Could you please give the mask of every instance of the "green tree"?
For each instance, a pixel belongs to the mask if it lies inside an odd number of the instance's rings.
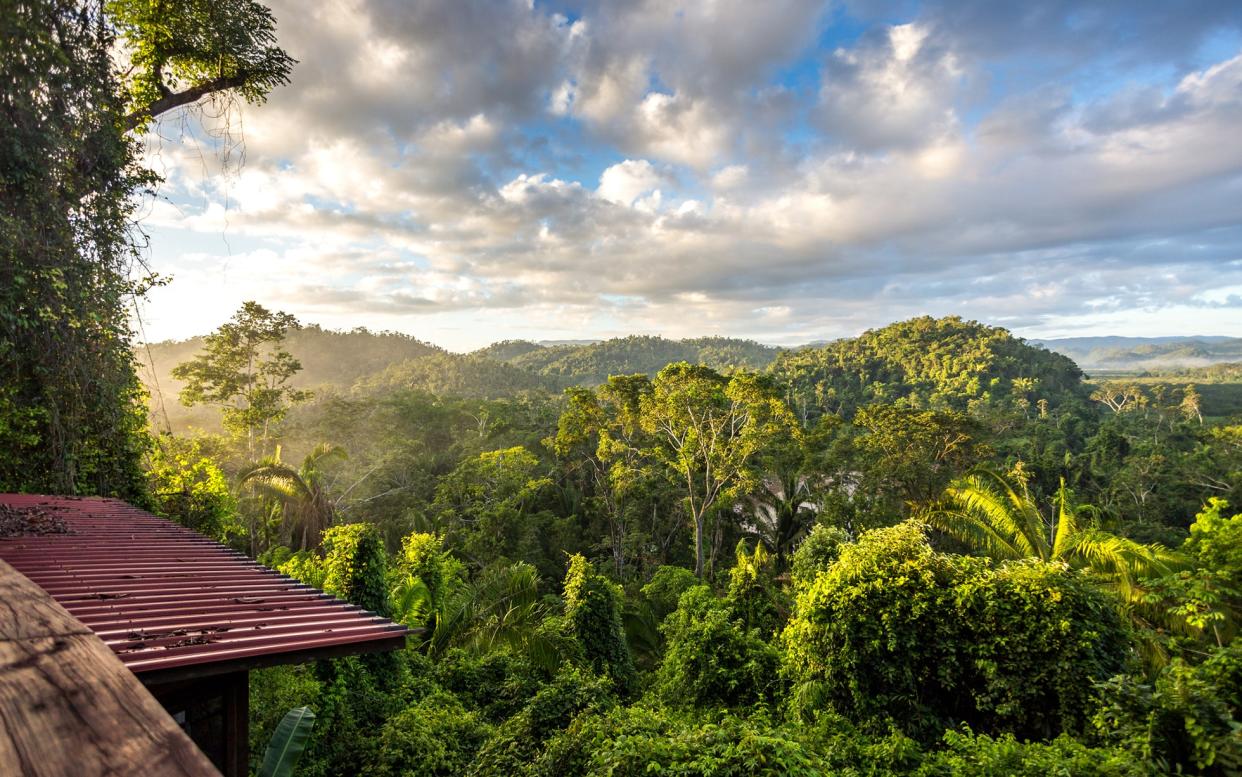
[[[844,530],[822,524],[816,524],[793,553],[790,571],[795,587],[801,587],[810,584],[819,573],[827,571],[840,555],[841,549],[850,539]]]
[[[780,688],[780,654],[756,628],[750,628],[745,622],[745,612],[738,613],[740,602],[718,599],[707,585],[698,585],[683,593],[676,609],[660,627],[668,643],[656,679],[659,694],[671,707],[742,707],[774,701]]]
[[[548,515],[539,509],[541,498],[551,485],[537,457],[522,446],[486,452],[465,459],[437,482],[431,511],[445,531],[448,546],[479,568],[501,561],[516,559],[526,560],[546,570],[550,562],[546,550],[552,539],[540,531]]]
[[[171,0],[155,3],[144,0],[105,0],[106,14],[118,36],[122,58],[130,64],[123,74],[123,89],[129,101],[123,125],[127,130],[143,129],[156,116],[214,95],[238,94],[249,103],[262,103],[271,89],[288,83],[294,60],[276,44],[275,19],[268,8],[253,0]]]
[[[273,45],[271,14],[250,0],[147,3],[92,0],[7,0],[0,15],[0,122],[5,128],[5,142],[0,145],[0,374],[0,489],[103,493],[138,499],[144,491],[139,463],[145,444],[141,393],[133,362],[130,304],[158,279],[145,273],[133,218],[140,194],[154,185],[158,177],[138,164],[139,144],[125,132],[171,108],[225,90],[237,90],[253,102],[284,81],[292,61]],[[264,45],[266,68],[234,67],[235,63],[253,60],[252,42]],[[211,70],[211,76],[178,96],[167,94],[181,82]],[[177,43],[156,43],[172,32]]]
[[[365,523],[353,523],[330,528],[323,534],[324,565],[326,569],[325,590],[367,610],[382,615],[387,615],[389,610],[386,582],[387,560],[381,537],[373,525]]]
[[[295,468],[281,461],[279,445],[272,457],[267,457],[243,472],[238,480],[242,485],[254,484],[267,496],[278,501],[282,508],[282,522],[281,539],[288,538],[292,546],[300,550],[311,549],[318,546],[322,533],[333,525],[340,506],[341,497],[332,495],[326,479],[325,464],[347,457],[343,448],[322,442],[309,452],[299,467]],[[255,540],[252,525],[252,546]]]
[[[549,440],[550,446],[559,459],[586,476],[586,487],[608,522],[608,542],[617,576],[624,575],[628,547],[642,538],[634,527],[659,491],[660,470],[651,450],[652,441],[641,425],[642,401],[652,393],[652,383],[645,374],[612,376],[595,391],[583,388],[570,388],[565,391],[565,406],[558,421],[557,434]]]
[[[1176,657],[1151,680],[1130,676],[1119,676],[1099,685],[1101,702],[1093,720],[1097,735],[1107,743],[1121,747],[1152,766],[1153,774],[1194,774],[1229,777],[1242,770],[1242,650],[1235,646],[1211,651],[1207,659],[1196,665]]]
[[[224,426],[235,434],[245,437],[250,455],[266,449],[273,424],[284,418],[291,404],[305,400],[310,395],[287,384],[301,368],[301,363],[282,347],[288,331],[300,326],[291,314],[270,311],[255,302],[247,301],[234,315],[232,319],[204,339],[204,350],[189,361],[174,367],[172,376],[187,383],[179,394],[184,405],[213,404],[222,407]]]
[[[919,524],[909,523],[864,533],[855,544],[843,546],[839,560],[798,593],[795,613],[782,635],[787,673],[795,682],[794,705],[806,714],[834,711],[858,721],[882,726],[890,720],[909,735],[936,739],[946,727],[962,721],[983,732],[1012,732],[1021,737],[1044,737],[1081,730],[1091,711],[1092,683],[1119,673],[1130,652],[1129,636],[1110,597],[1065,565],[1026,560],[996,565],[985,559],[934,552]]]
[[[988,449],[977,441],[982,431],[978,423],[963,413],[952,411],[918,411],[891,405],[872,405],[858,409],[854,425],[865,431],[855,443],[863,456],[871,490],[885,497],[906,504],[927,502],[938,495],[952,477],[964,471],[986,456]]]
[[[1032,558],[1047,562],[1055,561],[1090,570],[1127,602],[1140,603],[1144,594],[1139,584],[1141,579],[1160,576],[1183,564],[1183,559],[1176,553],[1158,545],[1144,545],[1094,527],[1084,517],[1090,508],[1076,505],[1063,480],[1053,502],[1053,511],[1046,516],[1020,475],[1012,481],[995,472],[983,470],[957,479],[945,490],[940,505],[925,512],[927,522],[987,556],[1000,560]]]
[[[729,583],[726,598],[739,624],[746,630],[755,629],[766,639],[771,637],[783,623],[783,611],[787,611],[787,606],[778,593],[772,575],[772,559],[761,543],[756,543],[753,552],[747,552],[746,540],[740,540],[737,546],[735,566],[729,571]]]
[[[1203,422],[1202,407],[1202,398],[1194,384],[1187,384],[1183,389],[1182,398],[1179,409],[1183,416],[1188,420],[1192,418],[1196,419],[1201,426]]]
[[[141,267],[132,220],[140,191],[156,179],[138,164],[138,145],[119,130],[123,112],[109,52],[114,40],[98,3],[63,0],[6,1],[0,12],[0,123],[4,128],[0,160],[0,490],[106,494],[135,499],[144,493],[139,461],[145,446],[143,414],[131,347],[130,303],[145,287],[133,271]]]
[[[594,567],[581,555],[573,555],[570,560],[564,583],[565,613],[574,634],[582,646],[587,660],[595,672],[611,678],[619,692],[625,694],[634,689],[636,678],[633,661],[626,639],[621,616],[621,594],[617,586],[595,571]]]
[[[155,512],[190,528],[226,543],[241,536],[245,531],[238,518],[238,506],[227,478],[216,462],[219,452],[209,438],[181,438],[162,434],[153,445],[147,466],[148,494]]]
[[[796,423],[791,413],[768,383],[752,373],[739,373],[727,379],[708,367],[680,363],[670,364],[656,375],[651,394],[642,400],[642,426],[658,440],[654,451],[682,492],[694,532],[695,574],[702,577],[705,568],[704,523],[710,512],[721,507],[723,503],[752,489],[759,475],[754,466],[761,452],[776,440],[795,434]]]
[[[428,619],[430,631],[422,647],[432,657],[441,658],[453,649],[461,649],[470,655],[481,656],[502,649],[526,658],[540,667],[555,667],[562,659],[573,658],[574,649],[551,621],[549,607],[541,593],[539,572],[527,562],[492,564],[468,580],[453,576],[446,578],[443,601]]]

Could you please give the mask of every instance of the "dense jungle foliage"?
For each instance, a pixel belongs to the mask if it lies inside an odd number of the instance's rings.
[[[520,344],[497,345],[498,358],[433,353],[396,360],[347,389],[322,383],[290,398],[259,434],[237,429],[156,434],[148,487],[161,510],[311,584],[400,620],[417,631],[406,650],[390,660],[355,659],[257,672],[251,692],[256,751],[288,708],[309,705],[320,727],[298,768],[301,774],[1082,774],[1235,773],[1242,764],[1239,703],[1242,656],[1232,642],[1242,594],[1242,518],[1228,506],[1242,504],[1242,419],[1213,415],[1190,383],[1089,382],[1070,360],[973,321],[919,318],[818,347],[779,353],[764,370],[676,362],[580,385],[528,383],[510,393],[468,383],[511,380]],[[308,329],[287,320],[260,352],[281,363]],[[355,352],[427,347],[398,337],[354,332]],[[310,386],[294,372],[280,384]]]

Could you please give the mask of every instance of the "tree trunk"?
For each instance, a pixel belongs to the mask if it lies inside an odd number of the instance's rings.
[[[704,568],[704,556],[703,537],[704,523],[702,514],[696,514],[694,518],[695,528],[695,552],[696,558],[695,575],[702,580]]]

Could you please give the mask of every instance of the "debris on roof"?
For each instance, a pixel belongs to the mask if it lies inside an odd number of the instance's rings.
[[[0,494],[0,511],[34,517],[34,526],[64,530],[0,535],[0,557],[53,596],[64,608],[94,631],[131,670],[145,679],[206,675],[335,655],[402,648],[409,629],[267,568],[249,558],[188,529],[114,499]]]

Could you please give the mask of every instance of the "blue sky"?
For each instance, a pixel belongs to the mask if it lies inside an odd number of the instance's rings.
[[[1006,326],[1029,337],[1095,334],[1242,334],[1242,2],[817,2],[810,0],[588,3],[363,0],[312,4],[273,2],[281,43],[299,60],[292,81],[259,107],[220,100],[163,120],[146,139],[150,163],[166,180],[142,222],[151,238],[149,264],[174,282],[154,291],[142,311],[143,331],[152,341],[209,332],[247,298],[329,327],[398,330],[461,351],[505,338],[570,339],[641,333],[681,337],[722,334],[788,344],[846,335],[913,315],[954,313]]]

